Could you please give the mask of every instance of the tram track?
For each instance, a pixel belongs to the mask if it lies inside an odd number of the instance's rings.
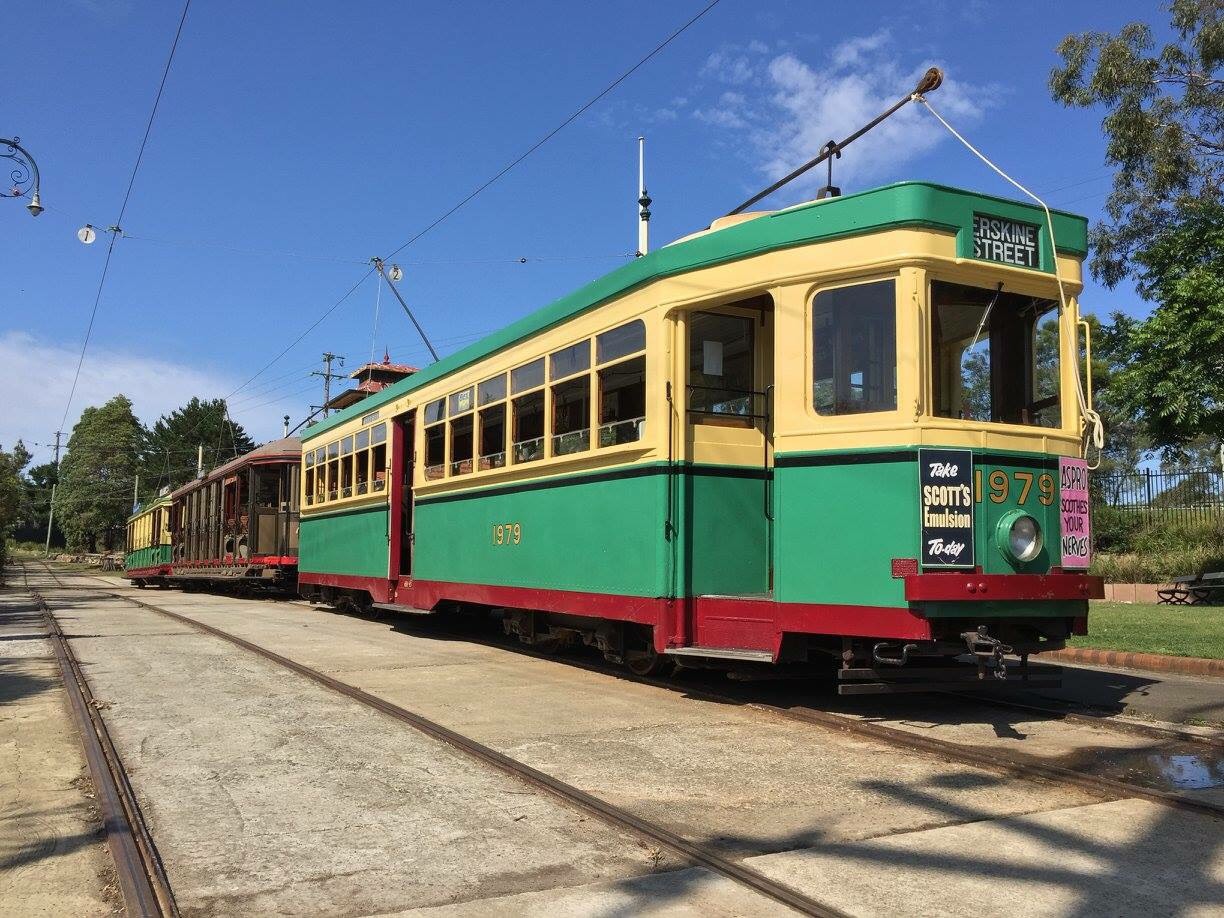
[[[802,706],[784,705],[742,698],[704,686],[685,685],[684,690],[691,697],[720,704],[733,704],[790,721],[799,722],[945,760],[949,760],[1025,780],[1074,786],[1102,799],[1138,798],[1167,807],[1224,819],[1224,806],[1207,800],[1100,775],[1089,774],[1021,752],[984,749],[847,715]],[[565,663],[590,671],[674,691],[678,684],[665,678],[636,676],[620,668],[597,661],[567,658]],[[174,618],[226,640],[248,644],[243,639],[158,606],[118,593],[107,594]],[[1158,727],[1144,728],[1136,725],[1133,729],[1161,739],[1174,739],[1215,745],[1216,739],[1182,731],[1171,731]],[[1104,725],[1088,715],[1078,715],[1073,721],[1120,731],[1132,731],[1132,725]],[[514,651],[555,661],[557,656],[516,646]],[[275,653],[251,644],[246,648],[258,653]],[[310,669],[292,660],[291,665]],[[312,670],[324,679],[331,678]],[[973,701],[995,701],[978,698]]]
[[[46,600],[38,590],[30,586],[27,566],[20,561],[24,587],[40,610],[48,629],[48,637],[61,674],[74,724],[80,737],[103,822],[103,829],[115,869],[118,888],[128,916],[179,916],[173,891],[119,754],[110,736],[88,683],[66,637]],[[48,567],[48,572],[58,583],[60,578]]]
[[[99,587],[96,593],[124,601],[164,616],[200,632],[229,643],[359,703],[393,718],[473,758],[608,824],[671,851],[691,865],[702,867],[803,914],[823,918],[846,918],[846,913],[773,879],[749,866],[724,856],[709,846],[692,841],[651,820],[645,819],[409,710],[233,634],[160,606]],[[47,565],[47,573],[59,584],[59,576]]]

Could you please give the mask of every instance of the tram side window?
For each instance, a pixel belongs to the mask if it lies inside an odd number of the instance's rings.
[[[335,501],[339,495],[339,441],[327,445],[327,501]]]
[[[355,436],[355,460],[354,475],[355,493],[358,497],[369,492],[369,477],[370,455],[369,450],[370,430],[366,428],[357,432]]]
[[[941,417],[1049,427],[1061,427],[1059,325],[1055,301],[1006,292],[1002,287],[982,288],[936,281],[931,285],[934,412]]]
[[[386,444],[387,432],[387,425],[384,421],[371,429],[371,469],[372,491],[377,492],[385,490],[387,485],[387,448]]]
[[[353,444],[353,436],[342,438],[341,445],[340,496],[344,498],[353,496],[353,464],[354,458],[352,454]]]
[[[314,481],[315,475],[313,451],[307,451],[304,456],[303,460],[304,468],[304,489],[305,503],[308,507],[313,504],[314,492]]]
[[[511,371],[512,417],[512,462],[519,463],[535,461],[544,458],[545,416],[545,358],[539,359]]]
[[[552,428],[552,452],[554,456],[567,455],[590,449],[590,377],[588,372],[590,365],[591,343],[587,340],[553,353],[550,357],[549,377],[552,382],[553,423]],[[572,379],[577,372],[582,374]]]
[[[732,421],[744,424],[755,414],[756,403],[753,336],[754,319],[744,316],[697,312],[690,316],[690,340],[688,394],[689,410],[696,420],[708,420],[713,423]]]
[[[598,446],[603,447],[638,441],[643,437],[646,399],[646,374],[645,355],[598,368],[597,372],[599,397],[598,432]],[[643,351],[645,347],[645,325],[640,319],[595,337],[597,363],[603,364]]]
[[[506,398],[507,392],[506,375],[502,374],[481,383],[477,386],[478,416],[478,439],[477,450],[479,471],[501,468],[506,465]]]
[[[325,500],[326,486],[325,451],[324,447],[315,450],[315,466],[316,470],[315,493],[314,503],[321,503]]]
[[[895,281],[887,280],[820,291],[813,300],[813,405],[818,414],[829,416],[891,411],[897,408],[896,375],[896,306]]]
[[[451,421],[451,475],[457,475],[466,474],[472,472],[473,444],[473,417],[470,412]]]
[[[426,405],[424,413],[425,431],[425,451],[424,476],[427,481],[441,479],[445,474],[445,444],[446,426],[444,421],[445,413],[445,399],[439,399]]]

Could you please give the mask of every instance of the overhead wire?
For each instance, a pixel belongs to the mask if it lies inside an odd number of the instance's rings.
[[[134,185],[160,104],[190,6],[192,0],[185,0],[182,12],[158,87],[146,127],[121,205],[118,218],[115,223],[116,230],[112,232],[76,368],[60,426],[61,430],[65,428],[91,337],[114,250]]]

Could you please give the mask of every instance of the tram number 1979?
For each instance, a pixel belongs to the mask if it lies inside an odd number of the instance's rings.
[[[492,541],[494,545],[516,545],[520,544],[522,537],[522,528],[520,522],[511,523],[493,524],[492,529]]]
[[[1036,485],[1035,499],[1045,506],[1049,506],[1055,501],[1055,479],[1050,473],[1043,473],[1039,476],[1032,472],[1024,471],[1013,472],[1010,477],[1005,471],[996,469],[985,476],[985,484],[990,502],[998,504],[1006,502],[1013,488],[1018,489],[1016,493],[1016,503],[1021,506],[1026,504]],[[975,501],[980,503],[983,499],[983,470],[975,469]]]

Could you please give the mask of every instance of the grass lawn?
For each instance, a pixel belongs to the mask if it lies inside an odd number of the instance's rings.
[[[1193,605],[1187,606],[1099,601],[1091,603],[1088,622],[1089,635],[1072,638],[1068,646],[1218,659],[1224,659],[1224,606]]]

